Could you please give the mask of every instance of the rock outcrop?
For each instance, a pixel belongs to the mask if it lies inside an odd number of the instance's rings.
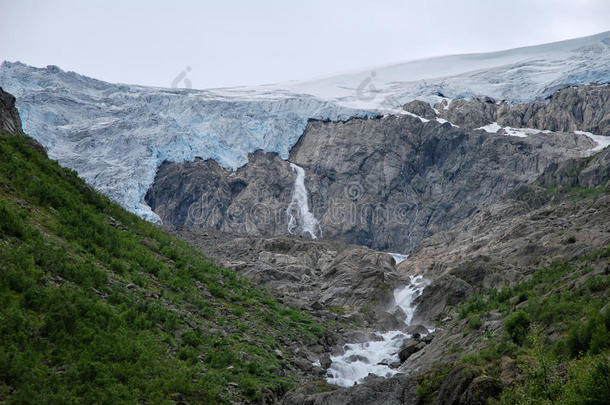
[[[243,234],[271,236],[287,234],[288,215],[287,211],[296,177],[288,163],[276,154],[258,151],[249,155],[249,163],[236,171],[226,170],[213,160],[198,160],[181,164],[165,162],[160,167],[157,173],[154,186],[146,193],[146,201],[165,223],[177,226],[212,229]]]
[[[524,104],[510,104],[506,102],[498,102],[489,98],[460,99],[451,101],[448,105],[446,100],[436,105],[440,117],[446,119],[454,124],[468,128],[477,128],[495,122],[502,126],[507,126],[517,128],[533,128],[552,131],[571,132],[579,130],[601,135],[610,135],[610,86],[606,84],[600,85],[592,84],[578,87],[570,87],[557,91],[545,102],[536,102]]]
[[[14,96],[6,92],[0,87],[0,121],[1,125],[0,129],[11,135],[23,135],[21,120],[18,112],[15,106],[15,102],[16,100]]]
[[[417,403],[417,382],[415,378],[399,375],[388,379],[375,376],[369,376],[364,383],[353,387],[333,389],[335,387],[324,385],[321,387],[315,384],[306,385],[294,391],[287,394],[282,400],[282,404],[287,405],[365,405],[373,404],[386,405],[400,405],[413,404]],[[328,390],[325,392],[318,392],[321,390]]]

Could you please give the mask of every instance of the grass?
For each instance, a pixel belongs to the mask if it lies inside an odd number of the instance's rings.
[[[298,309],[282,305],[264,291],[226,269],[218,267],[188,245],[126,211],[88,186],[72,171],[61,167],[30,147],[25,137],[0,136],[0,403],[161,403],[194,402],[212,403],[252,401],[282,393],[294,384],[295,376],[287,371],[287,362],[274,354],[274,350],[282,347],[281,340],[299,342],[318,339],[328,331]]]

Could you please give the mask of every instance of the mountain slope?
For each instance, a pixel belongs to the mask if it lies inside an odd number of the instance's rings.
[[[0,403],[102,403],[243,402],[264,398],[271,401],[302,378],[290,363],[300,360],[293,350],[325,342],[326,327],[332,327],[332,320],[320,326],[308,315],[278,302],[267,293],[211,262],[186,244],[123,209],[88,186],[73,172],[48,159],[38,146],[7,121],[13,131],[0,133],[0,340]],[[2,92],[3,107],[1,117],[16,116],[15,110],[7,109],[14,100]]]
[[[160,164],[165,160],[175,162],[191,161],[196,157],[213,159],[223,167],[234,169],[246,163],[248,154],[258,149],[277,153],[284,159],[303,131],[308,119],[345,120],[351,117],[375,117],[379,112],[396,111],[402,104],[417,98],[430,101],[478,96],[488,96],[510,102],[528,102],[543,99],[563,87],[597,82],[610,83],[610,33],[556,43],[485,54],[457,55],[411,62],[360,72],[317,80],[255,87],[202,90],[174,90],[105,83],[51,66],[41,70],[18,63],[4,62],[0,68],[0,85],[16,96],[26,131],[47,148],[51,157],[78,172],[86,181],[131,211],[151,220],[159,220],[143,200]]]

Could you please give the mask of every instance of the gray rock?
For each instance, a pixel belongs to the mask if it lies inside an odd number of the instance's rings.
[[[410,112],[423,118],[431,120],[436,118],[436,114],[434,110],[429,103],[419,100],[414,100],[404,105],[403,108],[406,111]]]
[[[417,352],[421,350],[425,347],[425,343],[414,339],[405,339],[399,351],[399,357],[401,362],[405,362],[412,354]]]
[[[23,135],[23,133],[20,116],[15,106],[16,100],[14,96],[6,92],[0,87],[0,129],[10,135]]]
[[[469,367],[459,365],[449,372],[449,373],[441,385],[436,399],[434,403],[436,405],[459,405],[461,396],[466,390],[470,384],[480,373],[480,372]]]
[[[416,391],[417,383],[416,379],[402,375],[397,375],[391,378],[385,378],[374,376],[368,376],[363,384],[359,384],[353,387],[332,389],[332,385],[324,387],[331,390],[327,392],[319,392],[320,388],[320,384],[305,384],[295,390],[288,393],[283,397],[281,403],[285,405],[369,405],[373,404],[380,405],[394,405],[415,404],[417,400],[417,395]]]
[[[322,355],[319,360],[322,368],[325,370],[329,368],[331,366],[332,362],[328,353],[326,353]]]
[[[418,335],[424,335],[428,334],[428,329],[422,325],[418,324],[414,324],[412,323],[411,325],[407,327],[406,332],[413,336]]]
[[[444,118],[457,125],[469,128],[476,128],[496,121],[502,126],[508,126],[518,128],[535,128],[545,130],[569,132],[576,130],[581,130],[602,135],[610,135],[610,90],[608,85],[591,84],[578,87],[571,87],[559,90],[551,96],[547,102],[536,102],[525,104],[496,103],[491,100],[483,100],[475,98],[470,100],[463,99],[455,100],[446,108],[440,104],[436,106],[440,113],[440,117]]]

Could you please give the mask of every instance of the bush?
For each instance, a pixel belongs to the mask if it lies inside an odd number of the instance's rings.
[[[468,325],[470,329],[475,330],[479,329],[482,325],[482,322],[479,316],[473,316],[468,319]]]
[[[523,311],[519,311],[510,316],[505,320],[504,325],[504,330],[508,337],[515,343],[521,346],[528,334],[530,322],[529,316]]]
[[[0,232],[9,236],[13,236],[21,238],[26,235],[26,226],[22,218],[14,211],[8,207],[4,201],[0,200]]]
[[[584,322],[579,321],[574,323],[570,329],[566,341],[566,345],[571,356],[574,357],[588,353],[595,354],[600,353],[606,349],[610,348],[610,335],[607,333],[610,328],[610,311],[606,310],[604,313],[600,313]]]

